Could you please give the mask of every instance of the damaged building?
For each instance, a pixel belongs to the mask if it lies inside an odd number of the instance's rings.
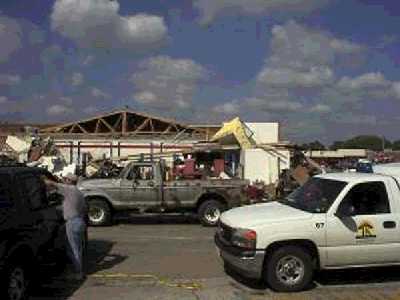
[[[84,154],[87,153],[94,159],[122,157],[144,153],[161,153],[186,150],[191,149],[194,143],[207,139],[207,132],[203,129],[185,125],[176,121],[149,115],[130,110],[119,110],[105,114],[96,116],[88,119],[59,125],[46,128],[39,131],[39,135],[46,137],[51,137],[54,141],[56,146],[61,152],[67,162],[73,163],[80,163]]]

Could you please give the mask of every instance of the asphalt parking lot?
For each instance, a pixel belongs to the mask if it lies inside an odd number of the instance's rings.
[[[60,299],[86,300],[91,299],[101,300],[122,299],[232,299],[236,300],[281,299],[400,299],[400,267],[393,268],[327,272],[317,274],[314,287],[306,292],[294,294],[279,294],[272,292],[262,284],[246,280],[235,274],[226,274],[217,256],[213,240],[214,228],[204,228],[191,219],[165,217],[160,220],[156,218],[133,218],[111,227],[97,228],[89,228],[89,239],[88,278],[81,284],[65,280],[63,273],[47,270],[41,272],[42,278],[33,291],[33,300]]]

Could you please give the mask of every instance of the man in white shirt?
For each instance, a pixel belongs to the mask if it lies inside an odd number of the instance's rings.
[[[74,267],[75,274],[73,275],[73,279],[81,280],[85,278],[84,269],[84,264],[83,260],[84,256],[84,251],[86,236],[86,223],[85,221],[87,213],[87,206],[83,195],[76,186],[78,179],[76,175],[69,173],[64,178],[65,184],[56,183],[56,182],[45,179],[46,186],[56,188],[58,192],[64,196],[63,205],[63,216],[66,223],[66,231],[69,247],[70,248],[68,252]]]

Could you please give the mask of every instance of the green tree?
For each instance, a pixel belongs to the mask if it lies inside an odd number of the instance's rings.
[[[316,140],[314,141],[309,143],[305,143],[301,145],[301,148],[305,150],[326,150],[326,149],[325,145],[320,142],[321,141]]]
[[[379,151],[383,149],[383,147],[387,148],[391,148],[392,147],[392,143],[388,140],[386,138],[374,135],[360,135],[347,140],[342,142],[336,142],[330,147],[335,146],[336,149],[340,148],[347,149],[367,149],[375,151]]]
[[[334,150],[341,149],[344,147],[344,143],[346,142],[343,141],[334,141],[330,147],[329,146],[330,150]]]
[[[392,149],[395,150],[400,150],[400,140],[397,140],[393,142],[392,145]]]

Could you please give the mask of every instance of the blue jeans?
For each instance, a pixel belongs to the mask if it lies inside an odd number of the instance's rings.
[[[82,217],[76,217],[66,221],[66,230],[69,247],[68,248],[68,254],[73,264],[75,271],[80,274],[83,274],[83,253],[85,245],[85,237],[86,225]]]

